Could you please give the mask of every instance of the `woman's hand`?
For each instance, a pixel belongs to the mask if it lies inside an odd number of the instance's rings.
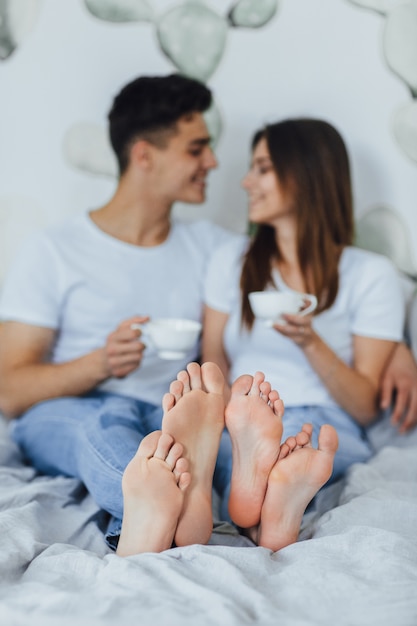
[[[285,324],[274,324],[273,328],[296,343],[303,351],[304,355],[335,401],[361,425],[366,426],[373,422],[379,410],[377,405],[378,393],[382,372],[395,346],[394,342],[353,335],[353,350],[354,358],[353,365],[349,366],[341,359],[337,355],[312,327],[312,315],[303,316],[299,314],[295,315],[285,314]]]
[[[284,336],[285,336],[294,341],[299,347],[304,348],[311,344],[315,340],[317,336],[312,326],[313,315],[287,314],[283,314],[282,319],[286,321],[283,323],[274,323],[273,328]]]

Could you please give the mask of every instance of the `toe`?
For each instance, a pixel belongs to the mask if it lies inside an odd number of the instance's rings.
[[[241,396],[248,395],[251,389],[253,381],[253,377],[245,374],[240,376],[233,382],[231,390],[232,394]]]
[[[223,395],[224,391],[225,381],[223,374],[220,368],[214,363],[210,362],[205,362],[201,367],[201,376],[204,386],[204,387],[207,392],[219,394]]]
[[[298,447],[304,447],[311,443],[311,438],[309,434],[303,430],[296,435],[296,442]]]
[[[156,449],[153,454],[154,458],[157,458],[165,461],[173,445],[174,441],[173,437],[167,433],[161,433],[158,440]]]
[[[173,469],[173,472],[177,480],[178,481],[182,473],[188,472],[189,470],[189,463],[187,459],[183,457],[179,457],[177,460]]]
[[[279,453],[278,460],[280,460],[289,455],[290,449],[287,443],[285,441],[280,447],[280,451]]]
[[[338,447],[338,436],[336,431],[334,427],[328,424],[326,424],[321,427],[319,434],[318,441],[318,448],[323,451],[331,453],[335,453]]]
[[[302,431],[306,433],[311,437],[313,433],[313,424],[309,423],[305,423],[302,427]]]
[[[176,380],[172,382],[171,382],[169,390],[172,395],[174,396],[175,402],[176,404],[182,396],[184,392],[185,385],[184,384],[181,380]],[[181,371],[179,375],[182,373]]]
[[[189,375],[190,385],[191,389],[201,389],[202,387],[201,368],[199,364],[195,362],[187,364],[187,370]]]
[[[263,373],[258,371],[253,378],[253,380],[249,395],[252,395],[259,396],[261,392],[260,389],[260,385],[264,382],[264,378],[265,378]]]
[[[185,473],[181,473],[181,474],[178,481],[178,487],[179,487],[181,491],[185,491],[189,486],[191,482],[191,474],[188,472],[183,472]]]
[[[165,393],[162,399],[162,408],[164,413],[168,412],[170,410],[174,407],[176,401],[175,396],[171,393]]]
[[[265,381],[260,384],[260,393],[262,400],[268,403],[269,395],[271,392],[271,386],[269,382]]]
[[[184,449],[182,444],[176,441],[170,448],[168,453],[166,456],[165,461],[172,471],[175,467],[177,462],[183,454]]]
[[[284,414],[284,405],[282,400],[280,399],[274,401],[272,406],[274,413],[277,417],[282,418]]]
[[[161,431],[154,431],[143,438],[138,448],[138,454],[143,457],[150,458],[154,455],[155,451],[157,448],[159,439],[161,435]]]
[[[297,444],[297,441],[295,436],[291,436],[287,438],[285,442],[289,448],[290,451],[294,450]]]
[[[182,370],[178,373],[177,378],[177,383],[179,382],[182,386],[182,394],[187,393],[191,391],[190,380],[189,374],[186,370]]]

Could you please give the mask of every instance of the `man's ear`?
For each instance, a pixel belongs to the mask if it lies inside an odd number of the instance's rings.
[[[153,158],[153,146],[147,141],[142,139],[135,142],[132,147],[130,157],[132,163],[144,170],[148,170],[152,166]]]

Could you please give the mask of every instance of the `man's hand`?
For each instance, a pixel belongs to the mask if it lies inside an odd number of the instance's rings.
[[[140,339],[141,333],[140,329],[135,328],[134,325],[140,324],[148,321],[150,317],[139,316],[135,316],[124,321],[109,335],[106,342],[105,351],[106,365],[109,377],[123,378],[140,366],[146,346]]]
[[[380,407],[387,410],[393,403],[393,408],[391,420],[394,425],[397,425],[400,433],[404,433],[408,431],[417,424],[417,365],[410,350],[402,342],[396,348],[383,376],[381,385],[380,396]]]

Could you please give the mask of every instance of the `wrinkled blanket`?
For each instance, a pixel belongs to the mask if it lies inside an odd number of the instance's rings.
[[[106,520],[78,480],[61,477],[52,478],[40,476],[24,463],[18,450],[9,439],[5,421],[0,419],[0,626],[148,625],[169,626],[243,626],[247,624],[298,626],[304,625],[331,626],[417,626],[417,431],[405,436],[398,436],[385,419],[370,434],[377,453],[368,463],[354,465],[342,481],[320,492],[314,509],[305,514],[299,542],[275,553],[253,545],[228,524],[216,522],[210,545],[171,549],[161,554],[144,554],[122,559],[107,549],[102,532]]]

